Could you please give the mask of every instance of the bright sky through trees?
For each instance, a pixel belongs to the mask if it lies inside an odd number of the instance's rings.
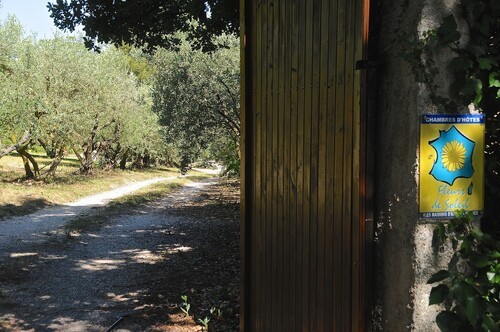
[[[35,32],[38,38],[48,38],[52,37],[53,33],[58,30],[54,25],[52,20],[49,15],[49,12],[47,8],[47,0],[0,0],[0,20],[5,20],[9,13],[10,14],[15,15],[27,32]]]

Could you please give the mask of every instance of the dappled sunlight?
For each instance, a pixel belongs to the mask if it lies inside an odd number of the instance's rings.
[[[16,317],[15,315],[11,314],[5,314],[7,315],[0,316],[0,331],[15,331],[30,332],[34,332],[35,330],[34,328],[30,328],[27,323],[23,320]]]
[[[12,258],[29,257],[32,256],[36,256],[39,254],[37,253],[31,252],[27,252],[25,253],[11,253],[10,256]]]
[[[119,255],[128,254],[127,259],[134,263],[139,264],[155,264],[164,260],[165,260],[167,255],[176,254],[180,252],[188,252],[193,250],[193,247],[184,246],[180,244],[176,244],[172,245],[162,245],[158,246],[156,252],[146,249],[126,249],[119,252],[110,252],[110,254],[115,255]]]
[[[89,271],[102,271],[118,269],[126,263],[126,261],[122,259],[90,259],[88,260],[80,260],[76,262],[76,266],[75,270],[78,271],[84,270]]]
[[[117,256],[120,258],[101,258],[82,260],[78,260],[75,264],[76,266],[75,271],[86,271],[93,272],[113,270],[126,267],[131,264],[150,264],[148,265],[156,264],[166,259],[168,254],[169,255],[188,252],[193,250],[194,248],[177,243],[172,245],[161,245],[154,251],[142,248],[126,249],[119,251],[112,251],[108,253],[113,256]]]
[[[129,259],[136,263],[141,264],[155,264],[160,261],[163,260],[163,257],[146,249],[136,249],[132,250],[126,250],[122,252],[128,252],[130,255]]]
[[[51,324],[47,326],[49,329],[57,331],[73,332],[84,331],[100,331],[100,327],[92,324],[91,322],[83,320],[74,320],[73,318],[61,316],[54,319]]]
[[[164,201],[148,208],[149,215],[138,214],[135,209],[131,215],[123,213],[117,218],[110,219],[108,225],[87,231],[81,231],[76,238],[75,233],[63,228],[48,230],[36,234],[42,241],[34,241],[33,232],[26,243],[4,248],[4,261],[0,266],[0,280],[3,275],[0,293],[0,305],[3,297],[4,305],[0,309],[3,314],[9,313],[30,324],[16,329],[4,329],[8,331],[43,331],[104,331],[122,315],[126,315],[116,331],[143,331],[146,325],[165,331],[201,331],[194,320],[182,314],[179,308],[180,294],[189,294],[194,307],[203,308],[207,306],[209,296],[222,308],[234,308],[236,304],[225,305],[230,297],[236,299],[237,269],[236,257],[228,259],[217,253],[222,246],[228,252],[238,252],[234,244],[228,245],[228,241],[237,242],[237,223],[233,211],[239,211],[231,204],[222,206],[221,195],[204,188],[200,198],[197,192],[190,189],[186,200],[175,197],[174,202]],[[233,317],[235,313],[226,309],[228,317]],[[220,279],[223,285],[216,283]]]
[[[156,229],[139,229],[135,230],[135,233],[151,233],[155,234],[176,235],[185,235],[185,233],[176,233],[174,229],[170,228],[167,229],[163,228],[160,228]]]
[[[111,292],[106,294],[107,298],[115,302],[123,302],[130,301],[133,303],[137,303],[140,301],[137,299],[140,295],[140,292],[131,292],[123,294],[116,294]]]
[[[193,248],[185,246],[177,246],[179,247],[170,248],[165,250],[165,253],[168,254],[173,254],[181,252],[188,252],[193,250]]]
[[[63,260],[67,258],[67,255],[59,255],[49,254],[42,257],[40,258],[43,260]]]
[[[199,327],[192,317],[186,317],[185,315],[173,314],[167,314],[169,324],[160,324],[156,325],[159,331],[165,331],[186,332],[197,332],[201,331]]]

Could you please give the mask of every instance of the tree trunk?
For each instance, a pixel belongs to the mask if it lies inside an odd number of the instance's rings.
[[[106,162],[104,169],[114,169],[117,165],[119,162],[118,160],[122,150],[121,147],[120,143],[117,143],[115,148],[114,149],[110,143],[109,147],[105,150],[104,158]]]
[[[143,167],[146,168],[150,166],[151,162],[151,158],[149,154],[145,154],[142,159],[143,163]]]
[[[57,154],[56,149],[52,147],[48,146],[48,144],[43,141],[44,140],[38,139],[39,144],[42,146],[46,153],[46,154],[48,157],[53,159],[56,158]]]
[[[50,177],[55,175],[56,170],[58,166],[61,162],[63,158],[64,154],[64,149],[60,148],[52,161],[51,165],[50,165],[49,169],[45,174],[46,176],[50,176]]]
[[[27,143],[30,138],[31,134],[29,130],[26,130],[20,140],[15,144],[2,150],[0,150],[0,158],[20,148],[26,143]]]
[[[29,160],[24,156],[21,155],[22,161],[23,159],[23,164],[25,171],[25,178],[28,179],[33,179],[36,177],[31,169]]]
[[[91,161],[89,162],[87,162],[81,166],[80,170],[81,174],[88,175],[92,175],[93,173],[93,162]]]
[[[123,155],[122,155],[119,166],[121,170],[125,170],[126,168],[126,164],[128,157],[129,153],[128,148]]]
[[[82,174],[89,175],[93,174],[93,158],[92,154],[93,150],[92,144],[87,144],[84,147],[83,157],[80,160],[81,165],[80,169],[80,173]]]
[[[132,164],[132,168],[139,169],[143,168],[142,167],[142,157],[139,155],[138,155],[133,158]]]
[[[17,149],[17,151],[21,156],[22,157],[27,179],[31,179],[38,178],[40,175],[40,170],[37,162],[27,151],[27,147],[25,146]],[[31,170],[30,163],[33,167],[33,171]]]

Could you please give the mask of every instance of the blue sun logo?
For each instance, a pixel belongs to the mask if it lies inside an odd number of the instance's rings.
[[[437,181],[443,182],[452,185],[457,178],[471,178],[474,172],[472,161],[472,157],[475,143],[464,135],[453,125],[448,131],[440,130],[439,137],[429,142],[436,152],[437,157],[430,173]]]

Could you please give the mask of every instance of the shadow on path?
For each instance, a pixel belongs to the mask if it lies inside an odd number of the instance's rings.
[[[118,316],[129,314],[120,325],[118,331],[200,331],[193,319],[184,317],[178,307],[181,295],[188,295],[196,319],[210,315],[210,307],[220,309],[220,316],[212,317],[211,328],[217,331],[236,331],[238,327],[239,249],[238,183],[230,182],[183,188],[164,199],[144,207],[128,211],[112,220],[111,224],[95,233],[89,233],[73,238],[59,234],[49,237],[45,242],[22,244],[6,248],[0,255],[0,331],[102,331],[111,326]]]

